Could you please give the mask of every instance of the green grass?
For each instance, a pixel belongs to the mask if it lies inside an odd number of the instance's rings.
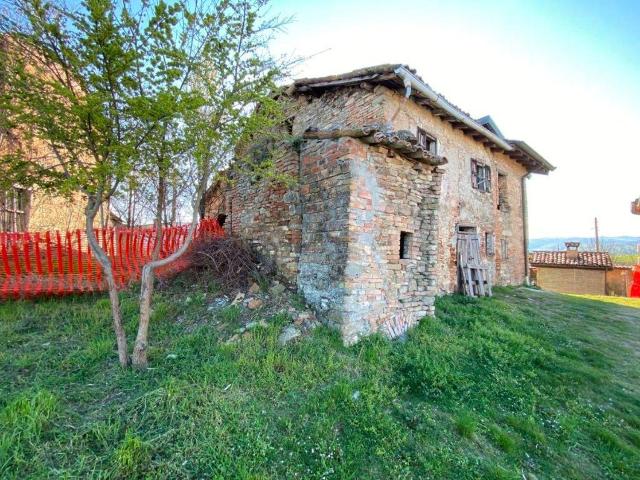
[[[639,263],[640,256],[636,254],[611,254],[612,260],[615,265],[635,265]]]
[[[0,478],[148,478],[453,479],[579,479],[640,478],[640,301],[574,297],[552,294],[525,288],[497,289],[493,299],[470,299],[452,295],[437,300],[437,317],[425,319],[403,342],[391,342],[375,336],[347,349],[336,332],[320,327],[311,336],[286,347],[278,347],[277,337],[286,317],[271,317],[268,328],[257,327],[234,343],[226,343],[221,323],[237,321],[236,309],[206,310],[212,292],[197,292],[185,285],[184,291],[164,290],[155,295],[149,371],[124,371],[118,368],[106,297],[96,296],[1,304],[0,312]],[[123,310],[130,336],[135,330],[136,295],[122,294]]]

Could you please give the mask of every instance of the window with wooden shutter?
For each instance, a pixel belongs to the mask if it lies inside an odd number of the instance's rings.
[[[508,194],[507,187],[507,178],[506,174],[498,172],[498,202],[497,206],[499,210],[507,212],[510,210],[507,198],[508,197],[507,192]]]
[[[26,230],[28,225],[28,218],[27,218],[29,202],[29,192],[25,188],[16,187],[6,191],[0,191],[0,231],[9,232],[17,232]]]
[[[501,239],[501,258],[504,260],[509,258],[509,252],[508,243],[507,239],[502,238],[504,239]]]
[[[491,192],[491,170],[489,166],[482,163],[477,160],[471,159],[471,165],[472,187],[479,190],[483,192]]]
[[[486,255],[489,256],[495,256],[495,236],[493,232],[486,232],[485,235],[485,243]]]
[[[426,150],[435,155],[437,154],[437,142],[436,138],[429,134],[424,130],[420,128],[417,128],[417,135],[418,145],[419,145]]]

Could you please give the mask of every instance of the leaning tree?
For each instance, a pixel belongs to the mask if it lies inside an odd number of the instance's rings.
[[[0,100],[3,127],[47,144],[53,158],[45,164],[34,161],[20,148],[2,156],[4,182],[32,185],[57,193],[82,192],[86,198],[86,236],[108,284],[120,363],[125,366],[131,362],[110,260],[99,244],[92,228],[99,207],[126,184],[152,184],[156,198],[154,215],[159,237],[166,202],[167,186],[180,172],[189,171],[193,177],[192,218],[186,242],[172,255],[161,259],[157,248],[150,262],[143,267],[138,331],[131,360],[136,367],[147,366],[148,335],[155,270],[178,258],[189,246],[197,224],[199,205],[210,179],[232,158],[235,144],[271,130],[281,119],[281,108],[275,98],[278,82],[283,76],[288,62],[269,54],[269,41],[284,22],[265,15],[265,0],[176,1],[150,0],[84,0],[72,6],[39,0],[14,0],[0,9],[0,34],[9,46],[0,53],[3,84]]]

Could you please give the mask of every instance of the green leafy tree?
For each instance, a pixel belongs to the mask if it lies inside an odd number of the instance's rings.
[[[288,63],[272,56],[267,49],[271,37],[283,23],[279,20],[265,17],[266,2],[234,0],[214,2],[84,0],[73,7],[37,0],[18,0],[0,18],[0,29],[8,46],[1,55],[4,87],[1,100],[4,127],[47,144],[54,160],[48,163],[34,162],[24,150],[3,155],[4,183],[22,183],[61,194],[81,192],[86,196],[86,229],[89,242],[108,283],[120,363],[128,366],[129,356],[110,260],[95,238],[93,226],[98,207],[127,184],[152,183],[156,189],[155,223],[160,237],[168,183],[183,171],[193,172],[192,220],[186,242],[171,256],[160,259],[158,242],[151,261],[142,268],[139,327],[131,360],[136,367],[147,366],[148,331],[155,270],[177,259],[188,248],[196,228],[200,203],[212,175],[229,162],[237,143],[246,143],[262,133],[271,131],[282,120],[281,105],[274,96]]]

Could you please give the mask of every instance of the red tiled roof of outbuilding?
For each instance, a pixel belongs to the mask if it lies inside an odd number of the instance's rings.
[[[532,266],[554,266],[565,267],[602,268],[612,268],[613,264],[610,256],[608,252],[578,251],[575,258],[570,258],[566,251],[535,251],[531,253],[530,262]]]

